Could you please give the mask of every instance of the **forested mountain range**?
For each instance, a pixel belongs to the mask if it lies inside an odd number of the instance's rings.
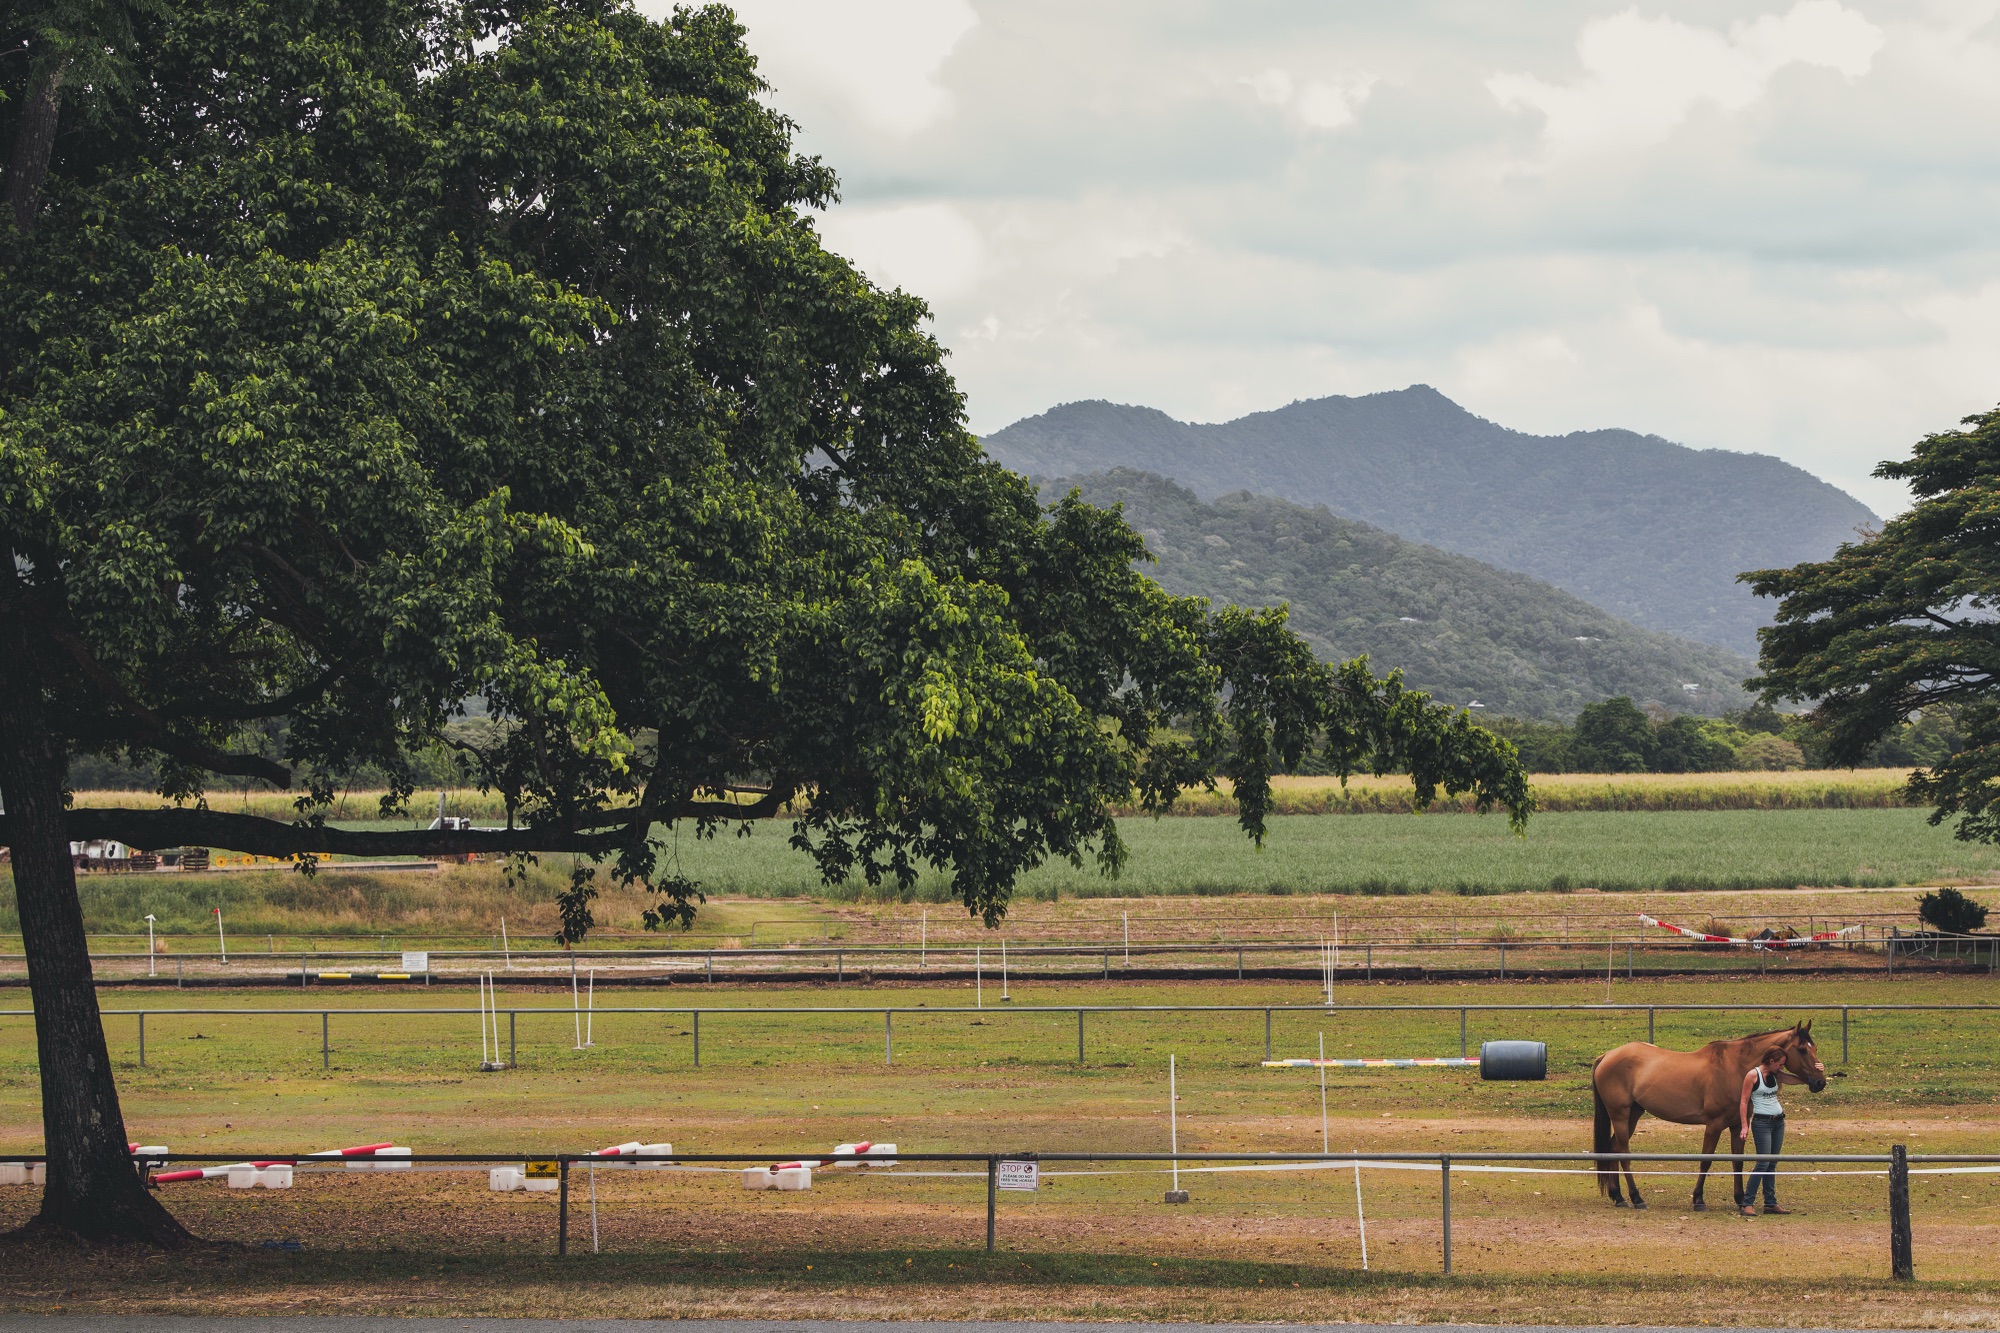
[[[1158,562],[1149,572],[1170,591],[1250,606],[1290,603],[1293,627],[1327,660],[1342,660],[1366,652],[1379,672],[1402,666],[1408,682],[1454,704],[1481,702],[1486,714],[1546,719],[1573,718],[1583,706],[1618,694],[1675,711],[1716,715],[1749,702],[1739,683],[1755,669],[1747,658],[1716,647],[1638,628],[1546,583],[1313,508],[1238,491],[1206,503],[1185,487],[1148,472],[1121,469],[1041,483],[1051,500],[1074,486],[1093,505],[1120,504]]]
[[[1754,655],[1756,628],[1768,622],[1770,608],[1734,581],[1739,572],[1824,558],[1877,518],[1862,502],[1778,458],[1716,450],[1698,450],[1621,429],[1534,437],[1479,418],[1425,385],[1394,392],[1306,401],[1217,425],[1183,424],[1156,410],[1097,401],[1067,404],[984,437],[985,448],[1007,466],[1032,476],[1067,476],[1129,466],[1167,476],[1209,499],[1238,489],[1331,508],[1332,513],[1547,581],[1633,624]]]

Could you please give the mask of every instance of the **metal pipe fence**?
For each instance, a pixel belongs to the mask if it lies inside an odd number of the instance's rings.
[[[332,1068],[331,1018],[395,1017],[400,1020],[460,1018],[490,1013],[507,1015],[508,1068],[518,1064],[520,1018],[577,1020],[579,1016],[677,1016],[690,1019],[692,1067],[702,1064],[703,1019],[736,1018],[807,1016],[852,1018],[882,1016],[884,1065],[894,1065],[894,1020],[897,1015],[921,1017],[976,1014],[989,1019],[1004,1015],[1075,1015],[1077,1065],[1087,1064],[1086,1025],[1087,1016],[1217,1014],[1263,1016],[1264,1060],[1272,1059],[1274,1015],[1313,1015],[1329,1018],[1395,1013],[1457,1015],[1461,1057],[1469,1055],[1469,1018],[1473,1014],[1554,1013],[1602,1016],[1645,1013],[1647,1042],[1654,1041],[1659,1014],[1748,1012],[1768,1014],[1778,1007],[1791,1014],[1840,1014],[1840,1064],[1849,1063],[1853,1020],[1857,1014],[1915,1012],[2000,1014],[2000,1004],[1787,1002],[1778,1005],[1729,1003],[1488,1004],[1254,1005],[1026,1005],[1009,1003],[1005,1008],[973,1006],[600,1006],[588,1011],[550,1006],[481,1009],[461,1007],[244,1008],[122,1008],[101,1010],[104,1018],[135,1018],[139,1065],[146,1068],[147,1020],[178,1017],[223,1018],[237,1017],[320,1018],[323,1069]],[[0,1018],[33,1018],[33,1009],[4,1009]]]
[[[1654,1163],[1698,1164],[1705,1170],[1725,1166],[1737,1171],[1758,1163],[1757,1153],[1425,1152],[1346,1152],[898,1152],[875,1173],[893,1175],[901,1165],[968,1165],[981,1169],[966,1174],[983,1179],[985,1199],[985,1251],[998,1252],[998,1193],[1003,1163],[1057,1164],[1164,1163],[1181,1170],[1257,1168],[1369,1166],[1437,1167],[1439,1184],[1439,1257],[1442,1274],[1453,1274],[1451,1168],[1561,1163],[1622,1167]],[[864,1165],[866,1157],[828,1158],[821,1149],[798,1152],[670,1153],[628,1152],[608,1159],[600,1153],[536,1149],[527,1151],[397,1155],[395,1167],[481,1167],[514,1161],[553,1164],[559,1184],[554,1246],[557,1257],[569,1255],[574,1168],[696,1169],[792,1161]],[[1882,1167],[1887,1180],[1889,1267],[1894,1279],[1914,1278],[1909,1179],[1912,1170],[1940,1173],[1967,1168],[1985,1172],[2000,1168],[2000,1154],[1912,1153],[1896,1143],[1885,1153],[1784,1154],[1779,1160],[1779,1175],[1813,1174],[1784,1169],[1802,1166]],[[166,1163],[240,1163],[311,1165],[313,1154],[297,1152],[172,1153],[163,1158],[135,1156],[135,1163],[150,1174]],[[371,1153],[357,1153],[332,1170],[391,1163]],[[42,1155],[20,1154],[14,1160],[28,1165],[47,1162]],[[593,1244],[596,1248],[593,1170]]]
[[[208,950],[168,955],[99,951],[92,960],[102,983],[184,984],[230,978],[292,986],[355,981],[468,982],[489,969],[528,979],[557,979],[597,968],[628,982],[790,981],[959,980],[1010,975],[1026,980],[1093,980],[1187,978],[1283,979],[1328,974],[1335,980],[1426,979],[1435,976],[1500,979],[1552,972],[1634,980],[1643,975],[1765,972],[1787,965],[1837,971],[1939,968],[2000,974],[2000,937],[1885,934],[1785,948],[1756,948],[1650,935],[1598,940],[1512,939],[1468,941],[1240,941],[1142,944],[828,945],[710,949],[623,949],[525,952],[484,949],[429,950],[417,971],[402,971],[403,952],[389,948],[284,952]],[[0,952],[0,968],[25,967],[25,955]],[[356,970],[370,960],[385,960],[372,971]]]

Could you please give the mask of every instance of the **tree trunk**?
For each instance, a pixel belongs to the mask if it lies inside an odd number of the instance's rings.
[[[39,196],[47,175],[59,118],[62,84],[68,68],[65,62],[51,68],[31,94],[21,114],[7,176],[5,198],[18,229],[25,234],[33,232]]]
[[[40,1213],[29,1225],[29,1231],[90,1241],[138,1241],[173,1246],[192,1238],[147,1189],[132,1164],[98,1004],[63,813],[66,748],[44,723],[34,685],[17,679],[0,687],[0,789],[9,815],[13,874],[35,1015],[48,1175]]]

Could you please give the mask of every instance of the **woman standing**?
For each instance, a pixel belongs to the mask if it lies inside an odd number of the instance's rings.
[[[1775,1170],[1785,1137],[1785,1113],[1776,1093],[1780,1083],[1803,1084],[1805,1080],[1783,1069],[1786,1053],[1780,1046],[1766,1051],[1759,1065],[1747,1073],[1741,1091],[1739,1121],[1746,1129],[1758,1156],[1743,1197],[1739,1201],[1742,1216],[1757,1216],[1754,1202],[1761,1178],[1765,1214],[1787,1215],[1792,1212],[1776,1203]]]

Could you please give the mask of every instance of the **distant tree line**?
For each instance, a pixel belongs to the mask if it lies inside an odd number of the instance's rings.
[[[1640,708],[1628,697],[1618,696],[1583,707],[1573,725],[1491,716],[1481,724],[1514,742],[1530,772],[1661,773],[1776,770],[1838,766],[1807,714],[1784,713],[1764,701],[1713,719]],[[1965,745],[1952,709],[1932,708],[1912,716],[1878,742],[1856,766],[1919,768],[1932,766],[1959,752]]]

